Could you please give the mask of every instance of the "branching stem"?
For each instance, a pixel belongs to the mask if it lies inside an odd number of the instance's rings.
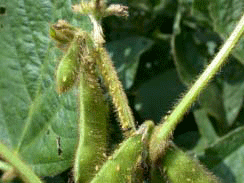
[[[179,104],[175,107],[173,111],[166,119],[164,118],[159,126],[157,126],[150,144],[152,152],[150,156],[154,159],[158,156],[156,151],[164,151],[166,150],[159,149],[161,144],[165,147],[165,145],[171,136],[176,127],[180,122],[184,114],[188,111],[190,107],[199,95],[216,73],[220,70],[221,66],[225,63],[226,58],[230,55],[230,53],[241,37],[244,31],[244,14],[236,27],[219,52],[193,85],[191,88],[182,99]]]

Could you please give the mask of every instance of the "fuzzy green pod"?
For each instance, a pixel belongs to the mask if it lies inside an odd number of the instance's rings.
[[[75,153],[74,170],[73,168],[75,182],[85,183],[90,182],[102,165],[106,158],[106,154],[108,141],[108,112],[109,112],[107,103],[105,101],[102,91],[94,73],[88,68],[91,66],[83,65],[89,67],[83,70],[87,72],[80,72],[81,75],[79,85],[79,110],[80,110],[78,126],[79,128],[79,139],[76,154]]]
[[[76,36],[71,43],[71,44],[67,52],[59,63],[56,73],[57,92],[60,94],[67,91],[68,90],[73,86],[75,82],[78,77],[78,75],[80,67],[80,61],[81,63],[80,56],[80,46],[82,43],[82,39],[80,36]]]
[[[103,182],[110,183],[122,183],[131,182],[132,176],[134,173],[136,166],[136,165],[141,158],[141,154],[143,150],[142,134],[137,134],[125,141],[114,155],[108,160],[106,162],[101,169],[96,175],[96,176],[92,181],[92,183],[99,183]]]
[[[146,140],[147,142],[148,133],[151,133],[151,128],[153,127],[151,123],[147,123],[141,127],[136,133],[136,134],[130,137],[122,143],[112,156],[112,157],[108,159],[101,169],[96,175],[96,177],[90,182],[95,183],[99,183],[103,182],[110,183],[120,183],[135,182],[139,182],[135,179],[140,179],[142,176],[135,175],[135,173],[140,173],[140,171],[137,171],[138,167],[138,166],[143,159],[143,154],[147,150],[146,145],[147,147]],[[143,180],[138,181],[140,182]]]
[[[98,47],[94,53],[94,57],[96,58],[98,69],[103,79],[104,84],[108,91],[112,99],[113,104],[117,114],[118,114],[118,118],[122,128],[125,132],[126,136],[130,136],[132,134],[136,131],[135,125],[135,121],[130,107],[129,108],[128,100],[124,91],[121,83],[118,77],[117,72],[109,55],[106,49],[102,47]]]
[[[177,183],[218,183],[219,181],[216,176],[215,176],[211,173],[202,165],[195,159],[192,158],[184,152],[178,148],[174,146],[168,149],[162,161],[162,165],[163,169],[171,183]]]

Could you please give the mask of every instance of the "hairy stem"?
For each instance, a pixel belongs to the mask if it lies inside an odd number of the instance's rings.
[[[36,176],[34,172],[17,156],[18,155],[14,153],[9,150],[4,144],[0,143],[0,156],[4,158],[7,161],[15,168],[17,173],[19,173],[19,174],[25,182],[32,183],[42,183],[38,176]]]
[[[240,39],[244,31],[244,14],[236,27],[230,36],[216,56],[201,75],[182,99],[179,104],[175,107],[173,111],[167,118],[162,120],[160,125],[156,127],[151,139],[150,146],[150,157],[154,160],[156,160],[160,154],[165,152],[165,148],[167,148],[167,142],[171,136],[176,127],[183,117],[183,116],[189,109],[198,96],[208,83],[219,70],[224,63],[227,58],[239,39]]]

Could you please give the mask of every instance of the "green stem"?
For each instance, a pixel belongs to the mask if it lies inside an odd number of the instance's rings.
[[[150,144],[152,152],[150,155],[153,159],[157,158],[158,151],[162,151],[162,147],[158,144],[162,144],[165,148],[165,145],[170,137],[172,136],[172,132],[174,131],[176,127],[183,117],[183,116],[188,110],[199,95],[201,91],[205,88],[208,83],[219,70],[234,47],[239,39],[240,39],[244,31],[244,14],[238,24],[234,30],[221,49],[213,60],[193,85],[180,102],[174,109],[172,113],[165,119],[161,121],[161,125],[158,126],[155,130]]]
[[[3,161],[0,161],[0,170],[3,171],[8,171],[12,169],[12,166],[9,164]]]
[[[16,170],[25,182],[32,183],[42,183],[38,176],[36,176],[34,172],[20,159],[17,155],[9,150],[4,144],[0,143],[0,155],[8,162],[13,166],[14,166]]]

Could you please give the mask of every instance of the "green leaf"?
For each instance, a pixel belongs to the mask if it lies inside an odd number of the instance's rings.
[[[221,88],[217,85],[217,83],[213,81],[203,90],[199,97],[199,102],[201,106],[201,108],[205,109],[205,111],[207,114],[215,119],[213,124],[215,127],[216,132],[220,135],[222,135],[227,132],[228,126],[226,119],[226,115],[225,110],[223,103]]]
[[[192,12],[195,17],[196,17],[199,22],[202,22],[206,24],[204,25],[209,25],[207,24],[211,23],[211,18],[209,14],[209,4],[211,0],[204,0],[206,1],[199,0],[195,0],[193,1]]]
[[[230,34],[234,29],[237,23],[240,19],[243,14],[244,2],[243,0],[211,0],[210,9],[210,13],[212,17],[214,26],[214,30],[220,34],[224,39],[227,39]],[[243,65],[244,63],[244,51],[243,53],[244,47],[244,39],[242,39],[236,47],[234,51],[234,55]]]
[[[170,15],[172,15],[176,13],[177,9],[177,1],[173,0],[151,0],[152,4],[156,6],[153,7],[153,16],[156,17],[158,15],[162,14],[162,12],[163,12],[169,16]]]
[[[195,4],[196,11],[201,13],[205,15],[205,17],[211,17],[211,19],[208,19],[209,23],[213,28],[215,32],[219,33],[222,38],[226,40],[230,34],[234,29],[237,23],[240,19],[243,13],[244,4],[244,0],[208,0],[205,5],[205,2],[203,3],[204,5],[201,9],[199,6],[201,5],[196,6],[199,2],[199,0],[195,0],[194,4]],[[241,39],[235,49],[233,54],[243,65],[244,63],[244,51],[243,53],[244,45],[244,39]]]
[[[229,126],[233,125],[235,123],[238,116],[243,105],[244,85],[244,71],[243,73],[244,68],[243,65],[238,62],[234,60],[229,60],[232,61],[228,64],[226,66],[223,70],[223,74],[224,78],[222,86],[223,86],[223,100],[224,106],[226,113],[226,118]]]
[[[77,119],[75,97],[75,90],[59,97],[55,89],[56,85],[54,82],[54,70],[60,57],[60,53],[54,46],[48,35],[50,23],[65,17],[66,20],[84,27],[89,30],[90,29],[89,22],[87,17],[76,17],[71,11],[71,2],[63,0],[61,1],[41,0],[37,1],[27,0],[15,0],[11,1],[3,0],[0,4],[6,7],[6,15],[0,17],[4,27],[0,29],[0,124],[0,140],[20,156],[39,175],[44,176],[57,174],[65,170],[71,166],[73,153],[75,148],[77,133]]]
[[[125,88],[126,89],[130,89],[134,83],[135,77],[137,72],[138,64],[139,66],[139,61],[141,54],[148,50],[153,44],[153,41],[149,39],[144,37],[134,36],[135,37],[127,38],[122,40],[114,41],[110,43],[107,44],[107,48],[116,67],[120,78]]]
[[[182,32],[181,34],[177,35],[174,36],[172,41],[173,45],[173,51],[174,61],[180,78],[184,84],[188,85],[192,83],[194,81],[196,77],[207,63],[207,57],[200,52],[200,48],[194,42],[194,32]]]
[[[152,5],[150,1],[151,0],[129,0],[128,3],[129,1],[129,5],[135,8],[146,11],[150,11],[152,7]]]
[[[206,164],[209,168],[211,168],[214,173],[223,179],[223,182],[226,183],[243,182],[244,177],[243,173],[244,165],[243,163],[244,159],[243,155],[244,151],[244,127],[239,127],[220,139],[205,150],[205,155],[201,157],[200,158],[202,162]]]
[[[135,99],[135,108],[140,115],[143,119],[151,119],[156,122],[159,122],[164,114],[166,114],[172,107],[179,97],[180,93],[184,91],[185,87],[184,86],[180,81],[178,77],[177,73],[175,69],[171,69],[145,83],[138,89],[136,98]]]
[[[207,112],[206,109],[203,108],[203,109],[194,110],[195,121],[196,121],[199,131],[201,135],[205,140],[206,138],[207,144],[206,142],[205,147],[201,148],[202,149],[206,148],[209,144],[211,144],[217,140],[218,139],[218,135],[217,135],[215,130],[210,120]],[[202,145],[204,145],[203,143]]]

